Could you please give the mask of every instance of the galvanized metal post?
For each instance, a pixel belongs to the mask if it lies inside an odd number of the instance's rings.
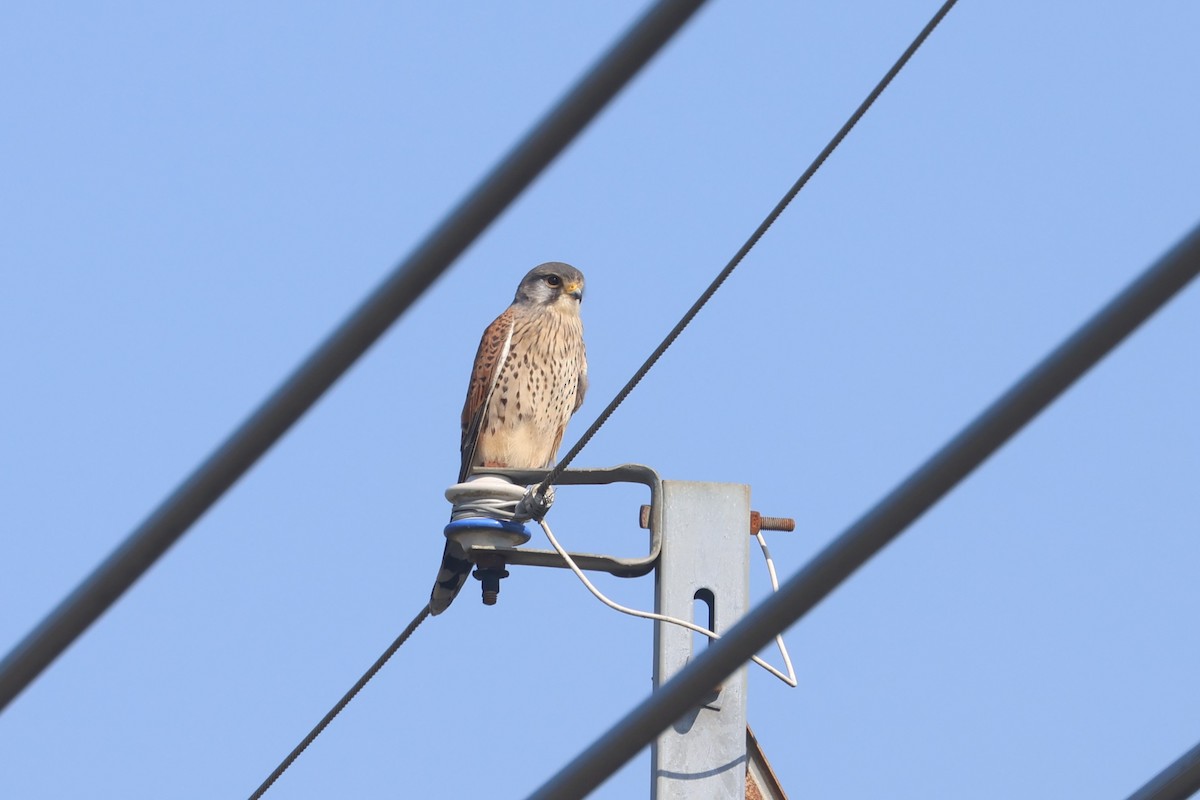
[[[750,487],[736,484],[663,481],[662,547],[656,574],[656,612],[688,621],[722,634],[748,610]],[[746,765],[746,667],[742,667],[658,737],[652,749],[652,799],[663,800],[744,797]],[[654,685],[656,690],[708,645],[701,636],[674,624],[655,622]]]

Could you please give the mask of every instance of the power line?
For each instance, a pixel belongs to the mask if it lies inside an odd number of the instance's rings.
[[[1200,229],[1199,225],[1017,382],[920,467],[828,545],[780,589],[743,618],[647,700],[639,705],[531,795],[532,800],[583,796],[596,787],[768,643],[805,614],[953,488],[1200,273]],[[1184,764],[1190,776],[1198,767],[1190,762]]]
[[[542,494],[563,472],[656,363],[718,290],[730,275],[873,104],[958,0],[947,0],[794,184],[666,337],[563,458],[559,461],[538,487],[537,493]]]
[[[1198,744],[1163,770],[1128,798],[1128,800],[1184,800],[1191,797],[1200,790],[1200,744]]]
[[[0,662],[0,711],[5,707],[105,611],[276,442],[505,209],[697,11],[705,0],[659,0],[411,253],[292,374],[65,599]]]
[[[340,712],[373,677],[405,642],[415,630],[430,614],[428,603],[406,628],[354,685],[291,752],[256,790],[251,796],[249,800],[258,800],[289,767],[296,759],[317,737]]]

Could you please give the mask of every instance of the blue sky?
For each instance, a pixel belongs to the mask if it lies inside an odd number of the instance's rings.
[[[1,33],[0,344],[6,376],[0,431],[0,647],[14,644],[139,522],[382,277],[645,7],[619,3],[108,4],[6,8]],[[0,797],[245,797],[422,607],[436,569],[458,456],[458,415],[477,338],[533,264],[562,259],[584,270],[592,386],[568,444],[615,393],[935,11],[938,3],[711,3],[338,385],[131,591],[0,716]],[[578,459],[578,466],[644,462],[668,479],[749,483],[757,510],[797,518],[799,532],[769,539],[781,574],[789,575],[1200,219],[1200,73],[1194,55],[1200,8],[1188,3],[981,3],[964,0],[683,337]],[[787,634],[801,682],[796,691],[752,670],[748,717],[784,785],[795,797],[1123,797],[1200,739],[1199,638],[1200,290],[1192,286],[923,519]],[[650,692],[651,625],[605,610],[564,570],[514,569],[497,607],[483,608],[470,593],[424,627],[269,793],[268,797],[524,796]],[[564,490],[549,519],[573,550],[638,553],[637,489]],[[646,752],[595,793],[604,799],[646,796]],[[626,605],[652,606],[652,580],[599,579],[601,587]],[[755,600],[769,590],[759,562],[751,573]]]

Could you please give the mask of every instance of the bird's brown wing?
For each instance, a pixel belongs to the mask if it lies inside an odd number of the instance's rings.
[[[462,458],[458,482],[465,481],[471,470],[488,404],[496,386],[501,371],[510,351],[515,315],[514,309],[510,307],[487,327],[482,336],[475,360],[461,417],[462,431],[461,450]]]

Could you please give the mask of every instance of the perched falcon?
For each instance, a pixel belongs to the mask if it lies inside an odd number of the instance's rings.
[[[475,467],[546,468],[554,463],[568,420],[581,404],[587,387],[587,369],[580,311],[585,279],[580,271],[565,263],[549,262],[534,268],[521,281],[512,304],[484,332],[477,353],[462,414],[461,465],[458,482],[465,481]],[[437,615],[447,608],[467,580],[471,567],[457,546],[448,542],[430,601],[431,614]]]

